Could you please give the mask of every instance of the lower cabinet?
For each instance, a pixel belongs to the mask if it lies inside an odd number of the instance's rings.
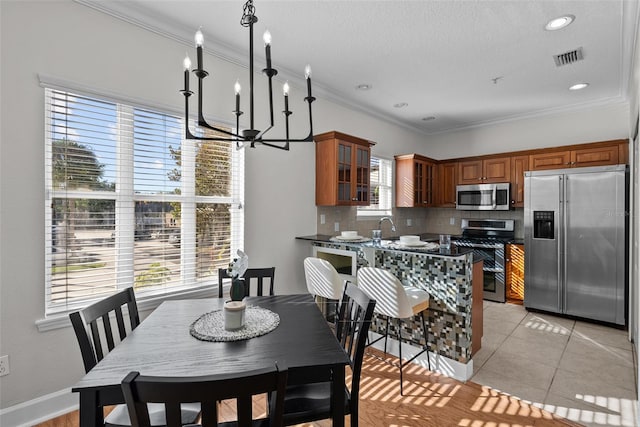
[[[506,269],[506,278],[505,283],[507,300],[518,301],[524,301],[524,267],[525,269],[524,260],[525,253],[523,244],[508,244],[506,247],[505,265]]]

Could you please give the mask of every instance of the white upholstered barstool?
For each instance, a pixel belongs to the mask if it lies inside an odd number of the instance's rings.
[[[405,364],[410,362],[426,351],[429,370],[431,369],[428,354],[428,335],[423,312],[429,307],[429,295],[426,291],[410,286],[403,286],[399,279],[387,270],[381,268],[363,267],[358,270],[357,275],[358,287],[362,289],[368,296],[376,301],[374,312],[387,318],[386,323],[386,330],[384,336],[377,339],[372,344],[385,337],[385,353],[390,320],[397,319],[398,323],[397,336],[399,347],[400,393],[403,394],[403,380],[402,369]],[[410,318],[418,314],[421,316],[425,345],[421,351],[416,354],[403,365],[402,352],[401,321]]]
[[[345,283],[331,263],[324,259],[313,257],[307,257],[304,261],[305,278],[308,291],[316,297],[322,297],[331,301],[340,301],[343,295]]]

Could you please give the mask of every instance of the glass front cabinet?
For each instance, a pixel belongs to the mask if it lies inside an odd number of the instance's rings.
[[[336,206],[341,205],[364,206],[370,204],[370,148],[374,142],[333,131],[314,136],[316,144],[316,206]]]

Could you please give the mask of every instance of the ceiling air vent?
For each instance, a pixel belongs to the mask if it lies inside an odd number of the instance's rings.
[[[558,67],[574,63],[583,59],[582,46],[580,48],[567,52],[560,54],[554,56],[555,63]]]

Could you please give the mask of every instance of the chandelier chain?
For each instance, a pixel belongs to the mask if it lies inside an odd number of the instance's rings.
[[[255,7],[253,4],[253,0],[248,0],[243,7],[243,15],[241,19],[241,26],[246,27],[250,26],[253,23],[257,23],[258,19],[255,15]]]

